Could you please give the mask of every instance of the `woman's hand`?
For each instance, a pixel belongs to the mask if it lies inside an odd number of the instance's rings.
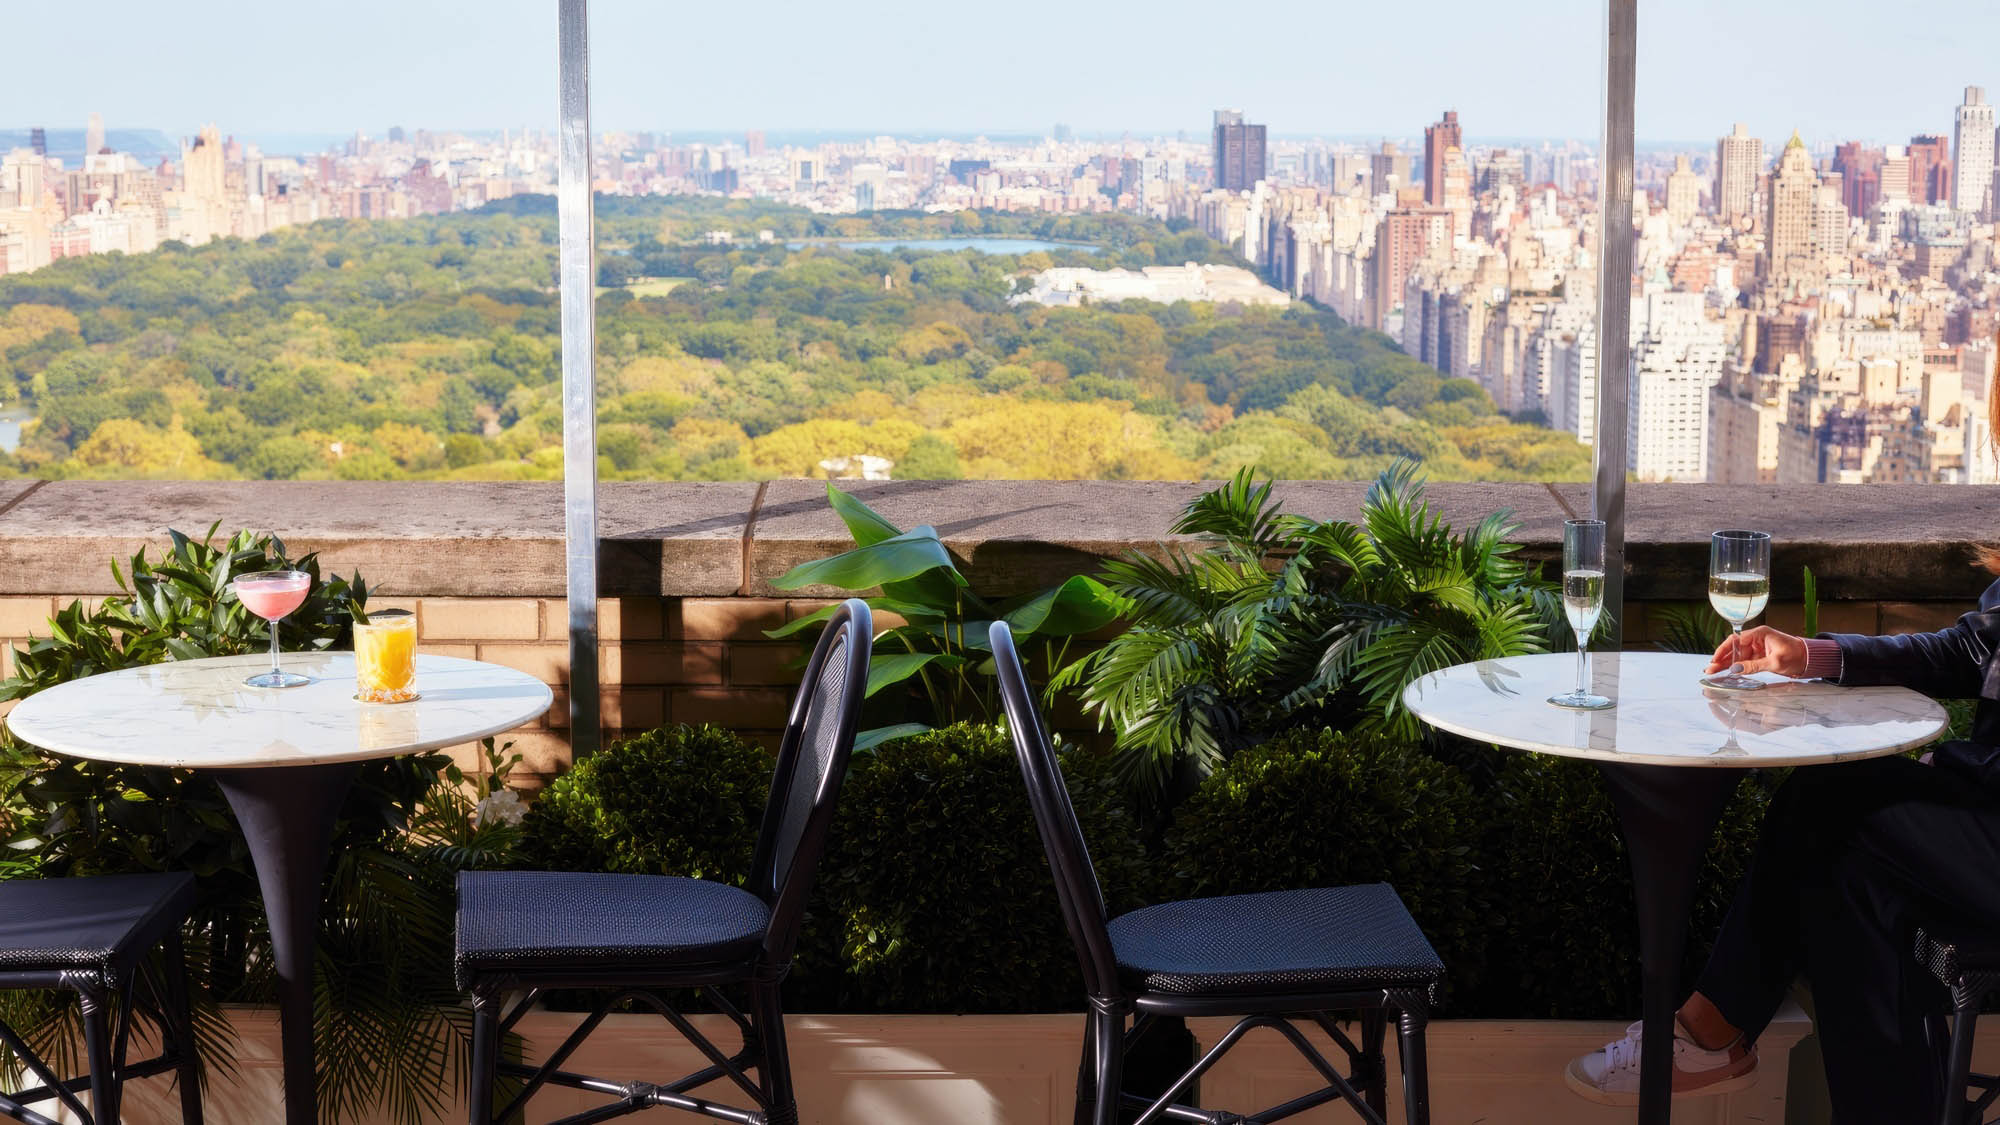
[[[1807,647],[1804,639],[1783,633],[1766,626],[1759,626],[1742,632],[1740,651],[1735,635],[1724,641],[1714,654],[1707,669],[1708,674],[1718,672],[1740,662],[1742,673],[1770,672],[1793,678],[1804,677],[1807,665]]]

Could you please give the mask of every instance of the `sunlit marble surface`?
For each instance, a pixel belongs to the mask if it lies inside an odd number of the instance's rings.
[[[352,652],[284,653],[282,667],[311,677],[311,684],[286,690],[245,687],[246,676],[269,669],[269,654],[171,662],[84,678],[51,688],[19,703],[5,719],[11,734],[40,748],[76,757],[136,764],[199,768],[233,768],[349,761],[392,756],[464,743],[515,728],[544,713],[553,701],[549,687],[523,672],[478,661],[419,654],[416,663],[417,701],[400,704],[363,704],[352,699],[356,689]]]
[[[1934,700],[1898,687],[1843,687],[1819,681],[1789,681],[1763,674],[1770,687],[1752,692],[1717,692],[1698,683],[1708,658],[1694,655],[1630,652],[1591,655],[1592,691],[1616,700],[1615,708],[1598,712],[1569,712],[1545,701],[1575,687],[1575,654],[1523,656],[1456,666],[1412,682],[1403,701],[1420,720],[1445,731],[1522,750],[1625,763],[1737,768],[1822,763],[1885,755],[1924,744],[1944,730],[1948,716]]]

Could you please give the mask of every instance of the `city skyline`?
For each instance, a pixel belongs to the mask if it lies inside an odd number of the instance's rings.
[[[1066,13],[1063,38],[1048,37],[1045,24],[957,14],[902,0],[889,0],[863,21],[824,6],[780,2],[759,25],[781,33],[746,39],[733,10],[598,4],[593,13],[594,127],[689,134],[802,132],[1035,135],[1062,121],[1084,136],[1201,134],[1214,105],[1239,105],[1269,124],[1272,137],[1412,137],[1442,105],[1462,111],[1470,138],[1592,139],[1597,132],[1601,7],[1591,0],[1553,0],[1534,20],[1469,2],[1441,3],[1430,23],[1452,33],[1409,37],[1397,12],[1304,9],[1286,15],[1285,42],[1325,43],[1324,64],[1273,65],[1253,34],[1239,51],[1203,51],[1197,66],[1186,55],[1217,17],[1207,6],[1167,0],[1144,22],[1090,6]],[[283,13],[214,21],[201,43],[229,66],[176,66],[174,83],[157,82],[162,53],[135,1],[103,4],[101,26],[130,30],[93,39],[93,82],[73,83],[63,52],[27,52],[17,61],[21,86],[39,91],[34,117],[4,127],[75,126],[95,110],[114,128],[157,128],[180,137],[213,120],[243,140],[279,134],[320,137],[403,126],[474,131],[554,125],[554,10],[545,0],[494,0],[474,22],[448,11],[358,0],[344,20],[288,24]],[[1967,0],[1931,4],[1922,20],[1880,21],[1880,5],[1828,0],[1805,22],[1781,4],[1745,11],[1718,0],[1698,0],[1640,24],[1638,134],[1648,144],[1692,143],[1744,120],[1755,134],[1782,140],[1796,128],[1814,148],[1846,139],[1894,143],[1914,133],[1949,132],[1957,90],[1966,85],[2000,86],[2000,67],[1982,47],[2000,31],[2000,10]],[[1827,61],[1863,50],[1878,60],[1922,60],[1898,83],[1853,83]],[[50,8],[16,13],[24,42],[73,35],[73,22]],[[1723,46],[1758,63],[1730,69],[1730,84],[1696,83]],[[323,60],[331,80],[299,81]]]

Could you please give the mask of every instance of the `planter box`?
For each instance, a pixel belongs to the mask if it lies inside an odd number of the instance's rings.
[[[1079,1013],[1044,1015],[975,1015],[793,1016],[788,1025],[804,1125],[1070,1125],[1083,1019]],[[1592,1105],[1568,1092],[1560,1074],[1568,1059],[1623,1033],[1624,1023],[1596,1021],[1443,1021],[1430,1025],[1429,1038],[1433,1116],[1437,1122],[1493,1125],[1625,1125],[1633,1111]],[[214,1082],[205,1100],[208,1120],[223,1125],[253,1125],[281,1120],[276,1018],[269,1010],[247,1009],[231,1013],[239,1035],[236,1083]],[[1257,1031],[1203,1081],[1203,1103],[1248,1112],[1317,1086],[1308,1065],[1273,1033]],[[668,1079],[696,1068],[697,1056],[655,1015],[614,1015],[572,1061],[571,1068],[615,1078]],[[1758,1084],[1733,1096],[1685,1100],[1676,1108],[1676,1125],[1736,1125],[1783,1122],[1789,1051],[1809,1028],[1795,1009],[1773,1026],[1764,1039]],[[177,1122],[177,1104],[165,1075],[128,1085],[126,1121],[134,1125]],[[521,1030],[535,1048],[560,1042],[581,1017],[572,1013],[536,1012],[523,1019]],[[531,1121],[540,1122],[602,1101],[580,1092],[548,1089],[533,1102]],[[1327,1106],[1293,1119],[1306,1125],[1357,1120],[1341,1107]],[[1192,1029],[1207,1044],[1227,1028],[1227,1020],[1195,1020]],[[2000,1034],[1981,1041],[1982,1070],[2000,1063]],[[1392,1122],[1402,1120],[1393,1045],[1390,1056]],[[719,1019],[697,1019],[705,1031],[720,1034]],[[665,1111],[634,1120],[683,1120]],[[455,1108],[444,1120],[464,1121],[462,1109]]]

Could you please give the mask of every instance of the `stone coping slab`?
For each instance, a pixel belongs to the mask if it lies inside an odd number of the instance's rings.
[[[384,595],[561,597],[565,588],[561,484],[553,482],[0,482],[0,595],[114,593],[108,563],[166,543],[168,527],[199,535],[211,524],[274,530],[296,549],[318,549],[334,571],[360,570]],[[1987,582],[1971,563],[1977,544],[2000,541],[2000,486],[1826,486],[1634,484],[1628,488],[1629,596],[1647,601],[1705,597],[1708,535],[1717,528],[1746,526],[1774,533],[1774,597],[1797,599],[1800,566],[1813,567],[1825,600],[1968,600]],[[605,596],[774,596],[772,581],[793,566],[849,547],[844,527],[827,505],[823,481],[779,480],[768,482],[608,482],[600,486],[600,585]],[[861,482],[839,482],[901,527],[931,524],[981,588],[1005,596],[1047,585],[1122,553],[1195,546],[1167,532],[1183,504],[1211,485],[1197,482],[959,481]],[[1512,510],[1528,557],[1545,561],[1559,556],[1562,519],[1591,509],[1588,484],[1438,483],[1428,487],[1434,511],[1463,531],[1500,507]],[[1358,517],[1366,483],[1282,482],[1277,491],[1287,510],[1322,519]]]

